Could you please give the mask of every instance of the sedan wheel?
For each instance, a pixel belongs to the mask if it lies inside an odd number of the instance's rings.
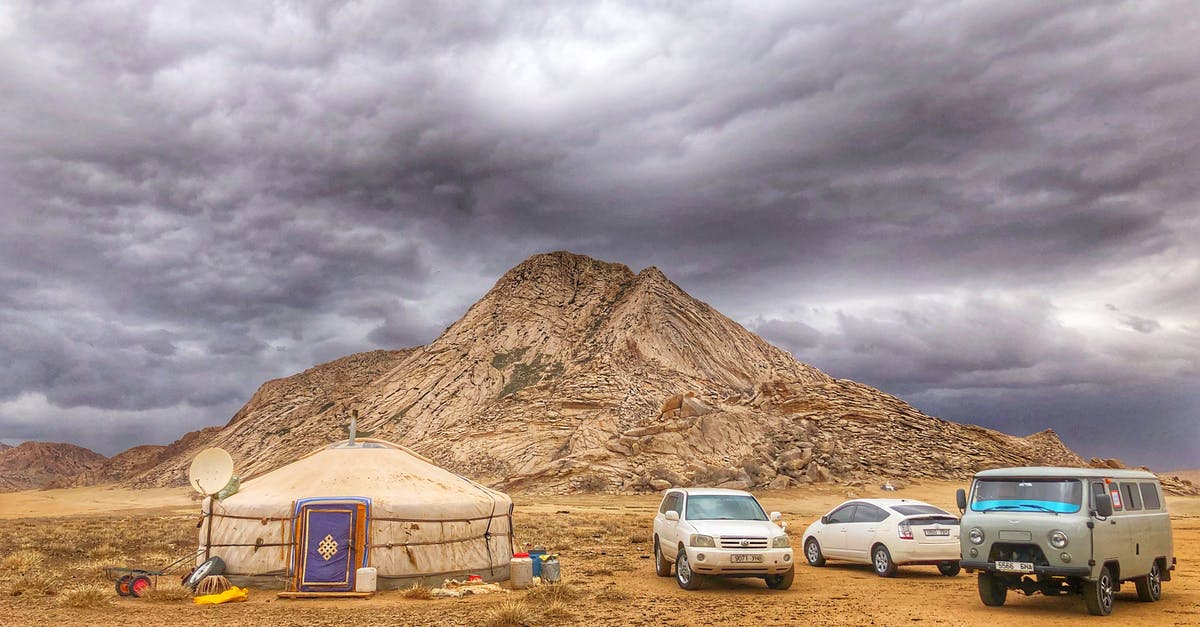
[[[807,561],[810,566],[819,567],[824,566],[826,562],[818,542],[815,538],[809,537],[805,544],[805,556]]]
[[[897,567],[893,562],[891,558],[890,553],[885,545],[877,545],[873,551],[872,563],[876,574],[882,577],[894,577],[897,571]]]
[[[679,550],[675,566],[677,583],[682,588],[686,590],[695,590],[700,588],[703,576],[692,571],[684,548]]]

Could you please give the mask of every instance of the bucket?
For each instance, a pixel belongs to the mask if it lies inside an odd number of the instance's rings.
[[[524,589],[532,586],[533,568],[533,562],[530,558],[528,553],[515,553],[512,558],[510,564],[510,584],[513,589]]]
[[[556,583],[561,579],[560,564],[556,556],[549,556],[549,558],[544,560],[541,565],[541,577],[543,582],[550,583]]]
[[[364,567],[356,569],[355,592],[365,593],[375,592],[377,588],[377,568],[373,567]]]
[[[533,577],[541,577],[542,560],[540,558],[547,553],[545,547],[535,547],[529,551],[528,554],[532,561],[532,573]]]

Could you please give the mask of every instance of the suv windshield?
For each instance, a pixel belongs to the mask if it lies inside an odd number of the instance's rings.
[[[755,498],[751,496],[735,495],[689,495],[686,504],[686,519],[691,520],[714,520],[718,519],[767,521],[768,519],[763,510]]]
[[[1078,512],[1081,508],[1083,488],[1080,480],[1070,479],[1043,479],[990,478],[976,480],[970,509],[981,512],[994,511],[1012,511],[1066,513]]]

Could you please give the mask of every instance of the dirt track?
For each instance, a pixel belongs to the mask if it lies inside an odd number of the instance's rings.
[[[984,625],[1007,624],[1061,625],[1089,620],[1080,597],[1024,597],[1011,593],[1004,608],[985,608],[978,600],[973,576],[943,577],[932,567],[904,567],[896,579],[880,579],[865,566],[832,563],[821,570],[800,565],[794,587],[786,592],[769,591],[759,580],[715,580],[696,592],[682,591],[672,580],[655,577],[650,559],[649,522],[658,497],[575,496],[547,499],[517,496],[518,541],[549,545],[562,555],[565,580],[576,595],[567,608],[547,617],[538,603],[525,603],[532,624],[674,625],[719,624],[887,624]],[[55,596],[0,596],[0,610],[7,624],[317,624],[486,624],[504,598],[523,599],[526,592],[451,600],[410,600],[393,591],[368,599],[286,601],[265,590],[252,590],[248,603],[198,608],[184,601],[117,600],[109,609],[66,609]],[[1151,604],[1138,603],[1131,584],[1123,587],[1111,620],[1126,624],[1188,625],[1200,623],[1200,573],[1192,570],[1200,554],[1200,498],[1170,498],[1180,570],[1173,581],[1164,583],[1164,600]],[[848,488],[824,486],[769,493],[761,497],[767,508],[783,511],[796,536],[812,520],[846,497]],[[9,554],[8,547],[70,525],[83,524],[88,533],[102,533],[105,521],[88,515],[84,524],[78,518],[4,520],[0,511],[0,556]],[[184,540],[194,533],[190,518],[156,511],[123,513],[123,529],[137,529],[140,520],[146,533]],[[941,483],[912,487],[896,496],[918,498],[949,507],[957,484]],[[69,564],[61,565],[64,586],[96,575],[69,576]],[[179,494],[151,505],[180,507]],[[882,495],[875,489],[850,488],[860,497]],[[132,548],[119,557],[137,561]],[[54,567],[58,558],[49,554],[47,565]]]

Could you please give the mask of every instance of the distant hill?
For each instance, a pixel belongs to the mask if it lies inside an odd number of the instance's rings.
[[[965,478],[981,468],[1014,465],[1088,465],[1049,430],[1025,438],[928,416],[898,398],[857,382],[834,378],[771,345],[706,304],[689,296],[654,267],[635,273],[625,266],[559,251],[535,256],[506,272],[486,295],[430,345],[403,351],[377,351],[353,355],[263,385],[227,425],[189,434],[163,451],[160,461],[126,481],[135,486],[182,485],[190,459],[205,446],[229,449],[243,478],[271,470],[323,445],[344,438],[350,412],[358,411],[360,428],[409,446],[450,469],[507,489],[556,492],[657,490],[670,485],[719,485],[729,487],[782,487],[791,483],[914,478]]]
[[[29,441],[14,447],[5,446],[0,452],[0,491],[16,491],[48,487],[58,481],[90,471],[104,463],[108,458],[89,449],[70,444],[60,443],[37,442]]]

